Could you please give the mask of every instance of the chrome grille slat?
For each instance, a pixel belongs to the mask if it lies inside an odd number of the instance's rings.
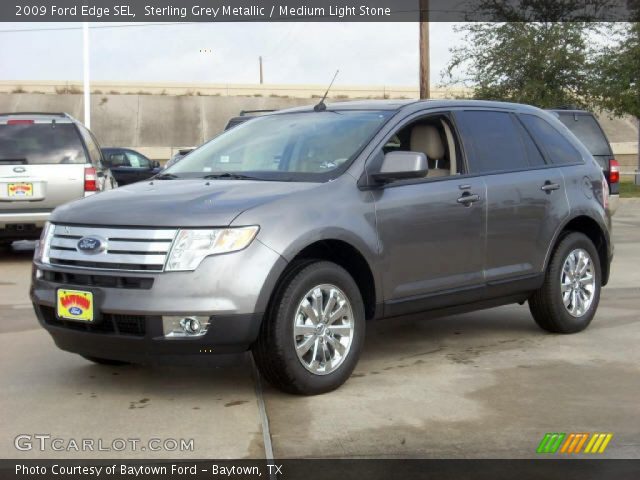
[[[78,251],[60,250],[51,249],[49,257],[62,260],[85,261],[93,263],[114,263],[127,264],[154,265],[163,265],[166,255],[142,254],[116,254],[108,253],[93,255],[88,255]]]
[[[166,240],[173,240],[176,230],[174,229],[149,229],[121,228],[115,227],[111,228],[97,227],[82,227],[55,225],[55,234],[58,235],[80,236],[79,237],[95,235],[117,239]]]
[[[166,240],[154,241],[114,241],[110,240],[108,243],[108,251],[145,252],[157,252],[164,253],[168,252],[171,246],[171,242]],[[69,238],[54,236],[51,243],[51,247],[56,247],[71,248],[75,251],[78,242],[81,237],[75,238]]]
[[[48,247],[48,256],[51,264],[76,268],[96,270],[145,271],[153,272],[162,271],[177,230],[161,229],[147,229],[91,227],[83,227],[55,225]],[[97,237],[106,240],[106,250],[98,253],[88,253],[77,250],[78,241],[83,237]]]

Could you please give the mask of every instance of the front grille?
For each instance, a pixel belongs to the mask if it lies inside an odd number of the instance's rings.
[[[39,306],[40,311],[44,321],[49,325],[63,328],[94,333],[100,333],[144,337],[146,332],[146,321],[148,317],[142,316],[107,314],[103,314],[101,320],[97,322],[83,322],[66,320],[58,318],[53,307]]]
[[[52,232],[49,236],[45,251],[51,264],[65,266],[98,270],[142,271],[149,272],[161,272],[164,268],[165,261],[176,233],[176,229],[147,229],[88,227],[53,225]],[[104,250],[97,253],[87,253],[78,249],[78,242],[84,237],[91,237],[99,239]]]
[[[135,289],[143,289],[147,290],[152,288],[154,280],[153,278],[133,277],[102,275],[80,274],[52,271],[43,271],[43,279],[47,281],[69,285],[88,286],[92,286],[108,288]]]

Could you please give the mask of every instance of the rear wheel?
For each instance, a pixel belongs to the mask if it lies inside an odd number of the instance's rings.
[[[544,284],[529,300],[530,311],[538,325],[545,330],[555,333],[574,333],[584,330],[591,322],[595,314],[599,302],[601,285],[601,268],[597,251],[590,239],[581,233],[573,232],[565,236],[558,245],[551,259],[546,272]]]
[[[84,358],[94,363],[102,365],[115,366],[119,366],[128,365],[131,363],[122,361],[103,358],[98,357],[81,355]]]
[[[258,340],[253,349],[255,361],[262,375],[274,386],[289,393],[311,395],[331,391],[343,384],[351,374],[358,360],[364,338],[365,326],[364,306],[360,292],[352,277],[341,267],[331,262],[319,261],[301,265],[286,277],[275,294],[271,308],[263,322]]]

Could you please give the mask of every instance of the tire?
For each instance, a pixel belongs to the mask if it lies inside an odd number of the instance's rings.
[[[597,250],[589,238],[582,233],[572,232],[563,237],[558,244],[549,263],[542,287],[529,298],[529,308],[537,324],[543,329],[553,333],[561,333],[566,334],[579,332],[587,328],[595,314],[599,303],[601,286],[601,267]],[[587,275],[573,279],[573,275],[563,273],[565,262],[569,261],[570,254],[580,254],[590,257],[590,267],[586,269]],[[587,288],[592,286],[591,297],[587,295]],[[585,260],[578,260],[579,267],[584,266]],[[584,280],[591,273],[593,280]],[[565,294],[563,299],[563,280],[565,284]],[[576,292],[576,297],[572,297],[574,288]],[[579,308],[582,299],[583,309]],[[568,306],[564,306],[566,301],[570,302]],[[579,257],[572,255],[574,259]],[[591,300],[586,301],[587,296]]]
[[[80,355],[85,359],[97,364],[101,365],[110,366],[119,366],[130,365],[129,362],[122,361],[103,358],[90,356]]]
[[[283,279],[274,293],[269,309],[262,323],[258,339],[252,350],[257,367],[266,380],[275,387],[287,393],[303,395],[313,395],[329,392],[339,387],[348,379],[356,365],[362,348],[365,332],[365,320],[364,305],[358,286],[346,270],[336,264],[326,261],[307,261],[295,265]],[[317,305],[322,305],[331,315],[321,315],[319,321],[316,315]],[[300,335],[294,336],[294,323],[296,330]]]

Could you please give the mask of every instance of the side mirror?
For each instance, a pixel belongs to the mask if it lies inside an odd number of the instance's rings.
[[[152,160],[154,161],[151,161],[151,168],[153,169],[160,168],[160,162],[156,160]]]
[[[417,178],[422,178],[426,176],[428,171],[428,165],[426,155],[421,152],[405,152],[396,151],[390,152],[385,155],[378,171],[370,176],[378,183],[388,183],[397,180]]]

